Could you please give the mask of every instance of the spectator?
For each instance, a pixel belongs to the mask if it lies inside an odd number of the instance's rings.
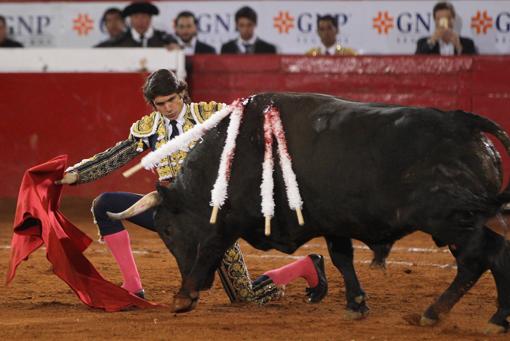
[[[175,43],[176,41],[174,37],[163,31],[155,30],[152,26],[152,16],[160,14],[157,7],[149,2],[133,2],[123,10],[122,15],[124,18],[129,17],[130,27],[125,33],[112,43],[112,47],[163,47],[171,43]]]
[[[417,43],[416,54],[429,54],[452,55],[458,55],[463,54],[468,55],[477,53],[473,40],[464,37],[460,37],[453,29],[455,20],[455,11],[453,5],[447,2],[438,2],[433,9],[433,15],[435,23],[435,30],[432,36],[419,39]]]
[[[0,48],[20,48],[24,46],[20,43],[14,40],[8,38],[7,29],[7,25],[5,17],[0,15]]]
[[[348,47],[343,46],[337,42],[337,36],[339,32],[338,25],[338,18],[328,14],[323,16],[318,16],[317,21],[317,34],[319,35],[322,45],[318,47],[314,47],[306,52],[307,55],[315,56],[320,55],[347,55],[351,56],[356,55],[356,51]]]
[[[108,39],[96,45],[95,47],[112,47],[114,41],[115,41],[125,33],[126,29],[126,25],[120,9],[112,7],[107,9],[104,13],[101,19],[100,25],[102,31],[106,30],[109,36]]]
[[[197,39],[197,20],[194,14],[189,11],[181,11],[174,20],[174,26],[177,42],[177,44],[171,44],[170,49],[179,48],[184,50],[185,55],[204,54],[215,54],[216,52],[215,48]]]
[[[239,33],[239,37],[222,45],[221,50],[222,54],[265,54],[275,54],[277,50],[275,46],[258,38],[255,34],[255,28],[257,24],[257,14],[251,7],[246,6],[241,8],[236,12],[235,17],[236,28]]]

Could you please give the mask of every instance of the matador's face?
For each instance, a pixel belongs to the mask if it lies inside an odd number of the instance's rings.
[[[154,99],[153,103],[156,110],[166,117],[171,120],[177,119],[182,109],[184,102],[181,95],[177,93],[174,93],[169,95],[163,96],[158,96]]]

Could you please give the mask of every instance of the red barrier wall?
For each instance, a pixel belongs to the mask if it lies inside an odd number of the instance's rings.
[[[140,90],[144,82],[145,74],[90,74],[76,73],[70,74],[48,73],[35,74],[0,74],[0,128],[0,136],[1,156],[4,161],[0,171],[0,197],[16,197],[23,172],[31,166],[45,161],[61,154],[68,154],[70,163],[73,164],[111,146],[117,141],[127,138],[131,123],[150,110],[143,100]],[[141,172],[127,182],[118,172],[89,185],[73,186],[66,193],[71,195],[92,197],[103,191],[110,190],[147,191],[153,189],[154,177],[149,172]]]
[[[191,97],[195,100],[212,100],[229,102],[233,99],[264,91],[301,91],[326,93],[357,100],[437,107],[443,109],[462,109],[475,112],[494,119],[510,131],[510,119],[506,112],[510,102],[510,57],[424,57],[408,56],[313,58],[298,56],[194,56]],[[24,74],[5,74],[0,74],[0,149],[4,161],[0,171],[0,197],[16,197],[23,171],[31,166],[67,152],[71,164],[102,150],[127,137],[131,123],[150,110],[143,100],[140,90],[146,75],[133,73],[127,74],[110,73],[86,74],[81,73],[65,74],[52,73]],[[66,195],[93,197],[104,191],[117,190],[144,192],[152,190],[156,176],[143,170],[127,181],[117,172],[94,183],[68,188]],[[506,174],[510,173],[507,161],[505,162]]]

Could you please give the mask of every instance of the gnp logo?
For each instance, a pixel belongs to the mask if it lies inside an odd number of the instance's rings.
[[[273,18],[273,27],[277,29],[280,34],[283,33],[287,34],[293,27],[294,29],[294,17],[290,15],[288,11],[279,11],[277,16]]]
[[[288,10],[279,10],[272,16],[273,26],[280,34],[287,34],[296,28],[301,33],[315,33],[317,20],[320,13],[302,12],[297,15]],[[197,15],[198,23],[198,32],[205,34],[215,34],[232,33],[236,31],[235,26],[235,17],[230,13],[201,13]],[[349,15],[345,13],[333,13],[332,15],[336,17],[340,28],[348,23]]]
[[[401,33],[411,33],[415,34],[423,32],[429,32],[432,20],[431,17],[431,13],[424,14],[416,12],[415,13],[409,12],[401,12],[395,17],[390,14],[389,11],[383,10],[385,11],[378,11],[376,16],[372,18],[372,27],[376,30],[378,34],[388,35],[394,27]]]
[[[94,26],[94,22],[90,17],[88,14],[84,14],[80,13],[74,20],[73,18],[73,30],[80,36],[86,36],[92,30]]]
[[[373,23],[373,28],[375,28],[378,32],[378,34],[388,34],[391,29],[394,28],[394,18],[388,14],[388,11],[379,11],[376,17],[372,19]]]
[[[295,28],[301,33],[313,33],[317,28],[317,20],[320,14],[316,13],[304,12],[298,14],[294,16],[288,11],[281,10],[283,11],[278,11],[277,15],[273,17],[273,27],[281,34],[288,34],[291,30]],[[344,13],[335,13],[337,14],[332,14],[337,20],[339,27],[345,26],[349,20],[349,16]]]
[[[492,17],[488,15],[486,10],[482,11],[477,11],[476,15],[471,17],[471,27],[475,30],[477,34],[486,34],[488,30],[489,29],[493,27],[493,19]]]
[[[6,16],[7,24],[9,28],[9,34],[13,36],[17,40],[21,41],[26,46],[51,46],[53,43],[53,37],[51,33],[52,17],[47,15],[24,15],[22,16]]]
[[[494,28],[500,33],[510,33],[510,12],[502,12],[495,16],[495,20],[491,15],[489,15],[487,10],[478,10],[475,15],[471,17],[471,28],[475,31],[477,35],[487,34],[490,29]]]

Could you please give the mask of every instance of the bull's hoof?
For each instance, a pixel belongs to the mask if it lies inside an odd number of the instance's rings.
[[[384,261],[379,261],[374,259],[374,261],[373,259],[370,265],[370,268],[376,270],[382,270],[385,274],[386,272],[386,262]]]
[[[487,335],[491,335],[502,334],[506,332],[506,328],[503,326],[502,326],[492,323],[489,322],[484,332]]]
[[[435,325],[439,320],[429,318],[419,314],[414,313],[412,314],[408,314],[403,316],[403,319],[411,325],[416,326],[423,326],[427,327]]]
[[[176,295],[174,298],[172,306],[171,311],[175,313],[183,313],[188,312],[192,310],[197,306],[199,297],[198,298],[198,293],[195,298],[188,296]]]
[[[346,319],[351,320],[360,320],[366,318],[368,315],[369,310],[367,309],[363,311],[356,311],[348,309],[346,309],[344,315]]]
[[[429,326],[433,326],[437,324],[439,320],[435,319],[432,319],[425,316],[421,316],[419,323],[420,326],[429,327]]]
[[[420,324],[421,315],[420,314],[412,313],[414,314],[409,314],[405,315],[402,317],[405,321],[411,325],[415,326],[419,326]]]

